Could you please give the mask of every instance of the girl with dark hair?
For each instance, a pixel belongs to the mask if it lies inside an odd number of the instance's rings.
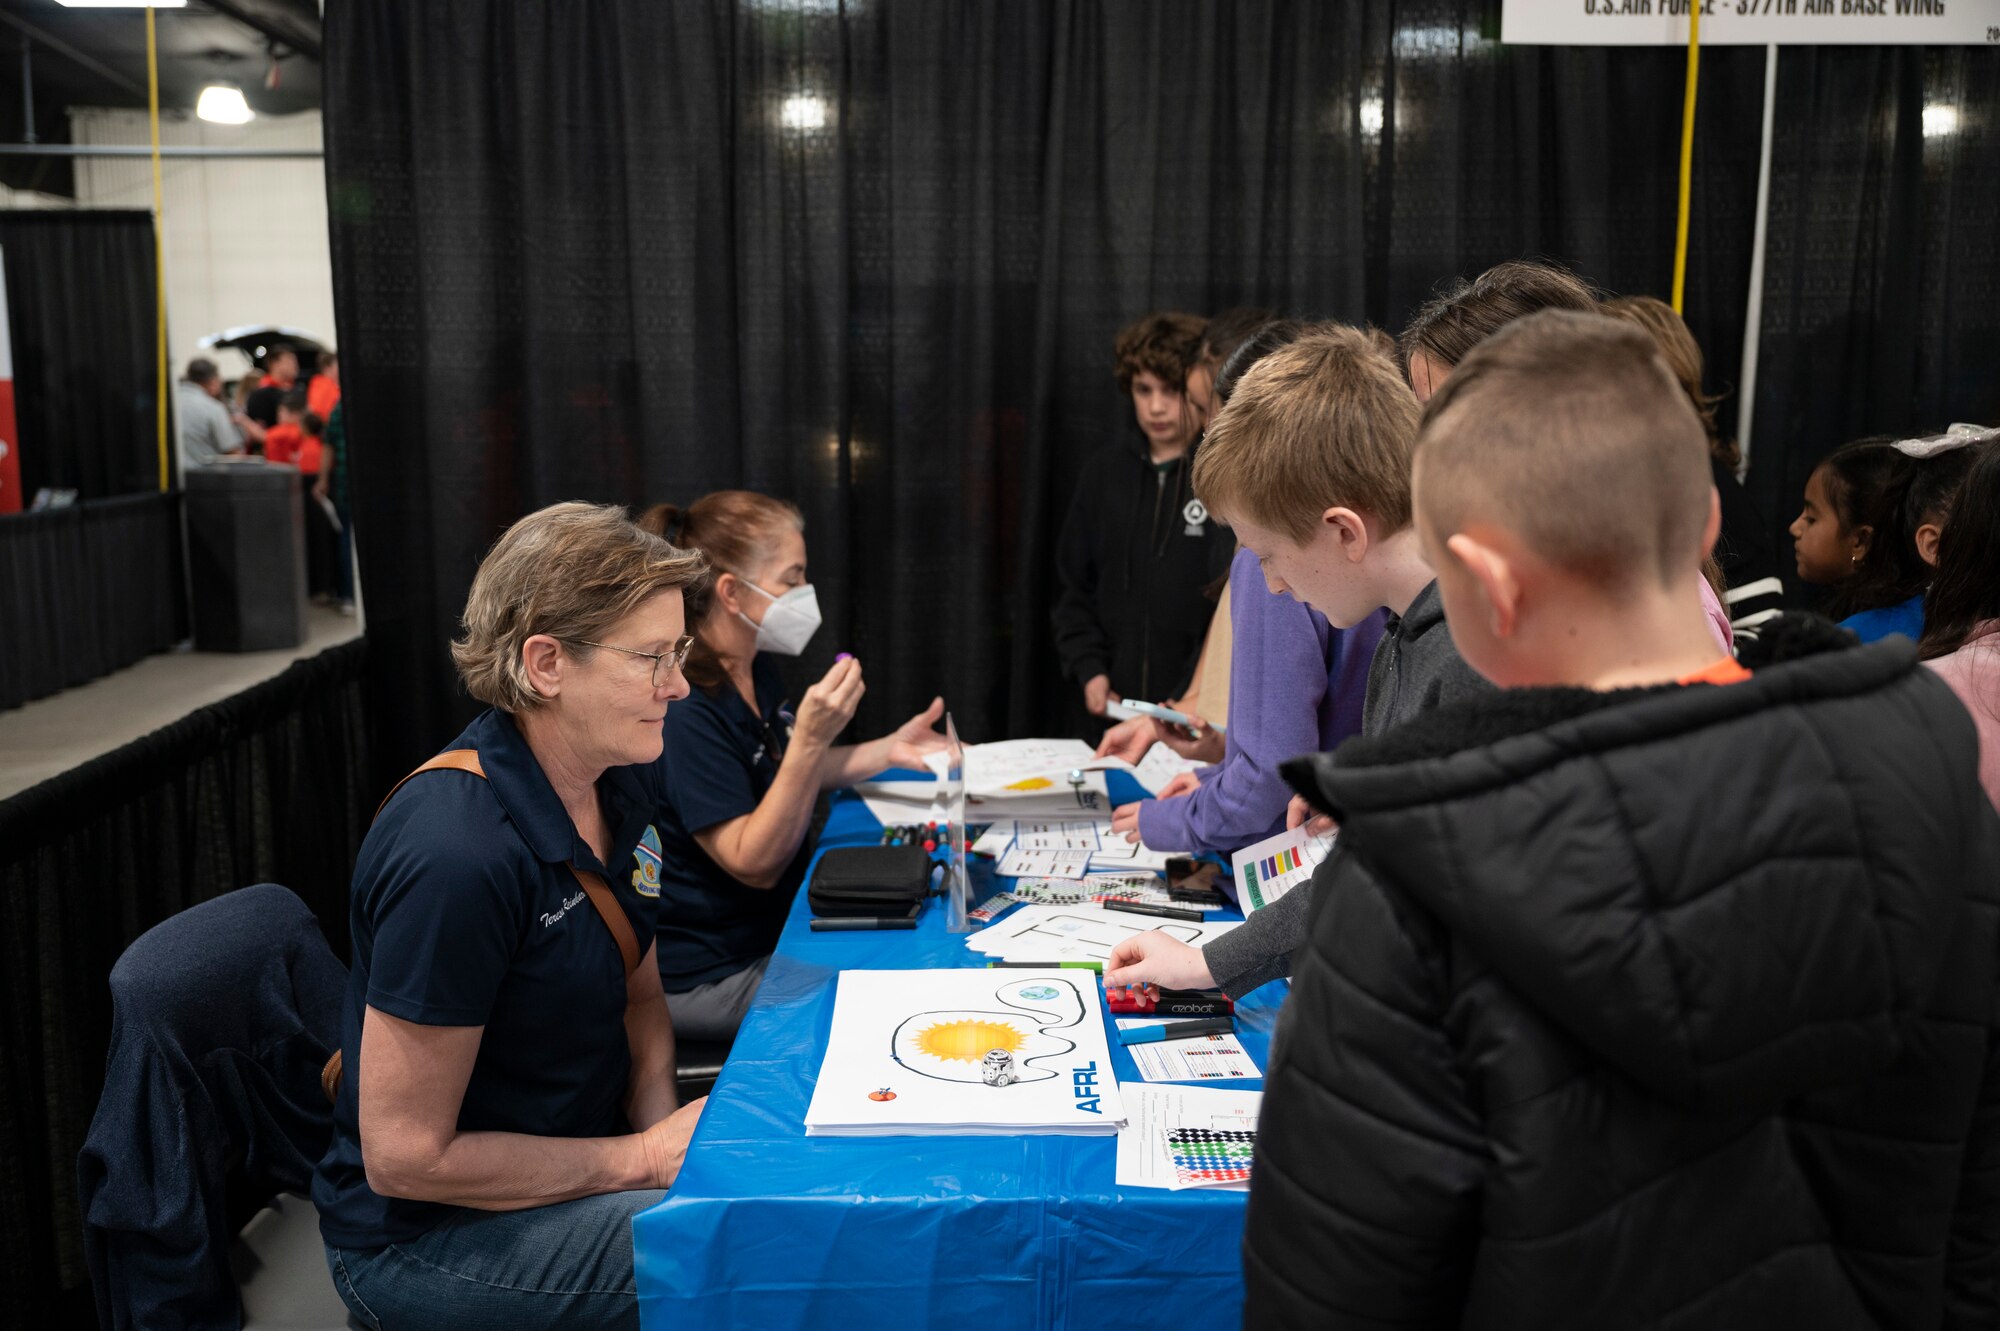
[[[1918,654],[1950,685],[1971,714],[1979,732],[1981,782],[1990,800],[2000,809],[2000,448],[1990,443],[1955,450],[1967,456],[1966,471],[1951,508],[1950,519],[1936,541],[1936,574],[1925,596],[1925,626]]]
[[[1794,542],[1798,576],[1804,581],[1834,589],[1828,613],[1868,643],[1898,632],[1914,640],[1922,636],[1923,592],[1928,573],[1905,522],[1904,507],[1917,463],[1884,436],[1844,444],[1822,460],[1807,479],[1802,510],[1789,529]]]

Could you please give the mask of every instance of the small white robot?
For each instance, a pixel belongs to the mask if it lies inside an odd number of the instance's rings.
[[[1003,1087],[1012,1084],[1016,1079],[1013,1056],[1007,1051],[1002,1049],[993,1049],[986,1054],[982,1063],[982,1080],[989,1086]]]

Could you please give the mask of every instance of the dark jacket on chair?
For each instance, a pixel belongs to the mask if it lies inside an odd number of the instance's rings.
[[[318,1076],[337,1041],[346,971],[327,945],[310,910],[288,889],[267,884],[232,892],[181,912],[142,935],[122,956],[110,975],[115,1013],[104,1090],[78,1165],[86,1247],[102,1328],[236,1328],[239,1302],[229,1265],[224,1176],[238,1168],[262,1191],[305,1190],[331,1136],[330,1108]]]
[[[1995,1258],[2000,1239],[2000,1076],[1995,1063],[1996,937],[2000,937],[2000,825],[1976,781],[1976,736],[1963,710],[1903,642],[1864,647],[1817,620],[1759,644],[1808,652],[1729,686],[1503,691],[1288,768],[1342,824],[1339,848],[1320,872],[1312,921],[1274,1047],[1245,1236],[1246,1324],[1257,1327],[1882,1328],[1995,1325]]]

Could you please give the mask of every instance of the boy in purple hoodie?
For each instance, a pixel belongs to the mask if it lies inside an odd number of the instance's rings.
[[[1278,765],[1306,753],[1329,751],[1360,731],[1370,663],[1384,629],[1385,614],[1378,611],[1345,630],[1332,627],[1323,615],[1296,599],[1270,592],[1256,554],[1239,548],[1230,567],[1231,656],[1226,750],[1221,761],[1181,780],[1183,792],[1124,806],[1114,812],[1114,832],[1134,832],[1150,850],[1229,853],[1283,830],[1290,791]]]
[[[1324,609],[1333,623],[1367,624],[1393,612],[1371,664],[1360,732],[1374,735],[1437,705],[1490,690],[1457,653],[1443,617],[1436,580],[1420,552],[1411,517],[1410,461],[1420,408],[1392,361],[1359,330],[1330,326],[1314,330],[1253,367],[1214,424],[1195,473],[1198,492],[1233,528],[1279,598]],[[1291,954],[1302,941],[1314,886],[1309,883],[1255,913],[1244,925],[1197,950],[1154,930],[1120,943],[1106,965],[1106,984],[1152,983],[1175,988],[1219,987],[1237,996],[1291,971]]]

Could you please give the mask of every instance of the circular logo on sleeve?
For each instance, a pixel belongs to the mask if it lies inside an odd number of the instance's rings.
[[[634,889],[641,897],[658,898],[661,890],[660,876],[663,857],[661,842],[655,827],[649,824],[634,852],[635,868],[630,879]]]

